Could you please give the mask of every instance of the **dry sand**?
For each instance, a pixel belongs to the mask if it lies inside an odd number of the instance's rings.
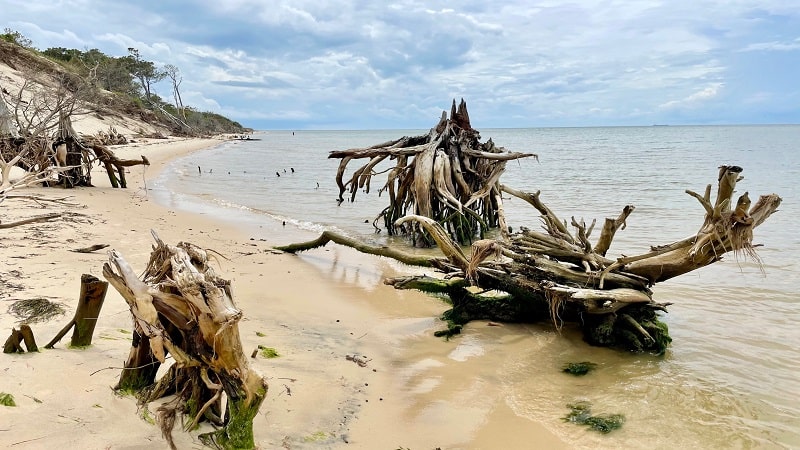
[[[64,211],[62,220],[0,230],[0,325],[3,341],[20,320],[6,311],[15,300],[43,297],[64,304],[67,314],[42,323],[31,324],[40,347],[47,343],[73,315],[79,292],[81,274],[88,273],[102,279],[101,267],[107,259],[105,252],[76,253],[69,250],[104,243],[121,252],[137,272],[143,270],[149,256],[152,228],[167,243],[186,241],[223,253],[219,273],[233,282],[235,300],[245,315],[239,326],[246,353],[260,345],[276,348],[281,357],[252,359],[253,366],[268,379],[269,392],[254,423],[256,442],[260,448],[450,449],[455,448],[562,448],[566,445],[541,425],[514,414],[503,398],[501,384],[472,375],[468,368],[482,363],[479,357],[453,356],[460,343],[433,338],[438,316],[447,305],[420,292],[398,291],[379,282],[383,277],[412,270],[385,259],[356,254],[352,250],[334,247],[319,249],[299,256],[276,253],[269,246],[286,243],[252,239],[252,231],[208,215],[172,210],[156,203],[145,186],[169,160],[218,143],[214,140],[169,139],[131,144],[113,149],[120,158],[134,158],[144,154],[153,165],[129,168],[128,189],[112,189],[104,172],[95,168],[92,189],[29,188],[15,193],[68,197],[81,207],[42,206],[33,201],[9,200],[0,205],[0,218],[4,223],[53,211]],[[123,298],[110,287],[89,349],[68,349],[69,334],[53,349],[34,354],[0,355],[0,391],[14,395],[17,407],[0,407],[0,448],[27,449],[168,448],[157,427],[148,421],[159,402],[139,409],[134,398],[117,395],[112,391],[130,347],[131,317]],[[187,433],[178,428],[173,432],[178,448],[202,448],[196,436],[206,428]],[[347,355],[361,355],[370,360],[365,368],[345,359]]]

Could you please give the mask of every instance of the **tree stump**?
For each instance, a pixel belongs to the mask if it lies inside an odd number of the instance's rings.
[[[205,419],[221,426],[219,430],[199,436],[204,442],[224,448],[237,449],[254,447],[252,422],[267,392],[267,383],[250,365],[242,350],[238,327],[242,314],[233,301],[230,282],[217,276],[210,266],[206,251],[188,243],[180,243],[176,246],[167,245],[153,232],[156,243],[142,281],[119,253],[111,251],[103,270],[104,277],[117,289],[129,305],[134,321],[133,344],[118,388],[138,390],[140,402],[145,404],[167,395],[176,395],[157,409],[157,416],[164,436],[174,449],[171,434],[176,414],[180,412],[189,419],[184,427],[188,431]],[[175,362],[160,380],[155,380],[157,369],[165,362],[166,354],[171,354]],[[226,408],[220,400],[224,393],[227,397]]]
[[[410,235],[416,247],[431,246],[434,241],[413,223],[400,227],[395,225],[398,220],[407,215],[428,217],[442,224],[453,239],[463,245],[469,245],[476,236],[481,239],[489,229],[499,227],[504,235],[509,234],[502,208],[499,179],[508,161],[538,156],[532,153],[507,152],[504,148],[496,146],[491,139],[484,143],[480,143],[480,133],[471,127],[466,102],[462,99],[458,107],[453,100],[449,119],[445,110],[437,125],[426,135],[402,138],[365,148],[358,148],[330,152],[329,158],[341,159],[336,175],[336,182],[339,187],[339,203],[344,201],[344,193],[349,190],[351,202],[355,199],[357,193],[361,188],[368,194],[376,166],[386,160],[395,160],[395,166],[388,172],[387,181],[379,192],[387,191],[389,204],[374,220],[373,227],[382,219],[390,236],[397,233]],[[344,176],[348,164],[354,159],[368,159],[367,163],[355,170],[347,181]]]
[[[18,353],[24,353],[24,350],[21,345],[23,338],[22,334],[18,329],[12,328],[11,334],[4,343],[3,352],[7,354]]]
[[[38,352],[39,350],[35,341],[34,335],[29,325],[27,324],[20,324],[20,332],[22,336],[25,346],[29,352]]]
[[[33,333],[29,325],[22,323],[19,330],[12,328],[11,334],[4,344],[3,352],[8,354],[13,353],[23,353],[26,351],[21,347],[23,342],[28,352],[38,352],[39,350],[36,344]]]
[[[74,327],[73,334],[71,338],[70,346],[75,347],[83,347],[91,345],[95,326],[107,292],[108,283],[88,274],[81,275],[81,289],[77,308],[73,318],[44,348],[51,349],[70,329]]]

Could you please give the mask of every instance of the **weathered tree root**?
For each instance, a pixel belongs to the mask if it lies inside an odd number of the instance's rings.
[[[751,206],[747,192],[738,198],[735,209],[731,209],[732,197],[742,169],[736,166],[721,166],[719,170],[717,199],[711,202],[711,185],[707,186],[704,195],[686,191],[700,201],[706,213],[703,224],[696,235],[670,244],[652,247],[648,253],[611,259],[606,256],[616,232],[623,228],[634,207],[627,205],[616,219],[607,219],[597,243],[590,240],[594,225],[572,218],[571,222],[574,231],[541,201],[539,192],[530,194],[502,186],[503,191],[526,200],[542,214],[544,233],[523,228],[516,233],[495,241],[479,241],[473,247],[471,255],[467,256],[449,232],[438,222],[428,217],[409,215],[396,220],[395,225],[416,224],[442,251],[445,258],[425,257],[419,265],[432,266],[445,273],[445,279],[426,277],[403,277],[385,282],[399,288],[409,288],[447,295],[454,306],[441,317],[448,322],[448,330],[436,333],[445,337],[458,333],[466,322],[479,319],[510,322],[551,321],[557,328],[566,322],[576,323],[583,331],[586,341],[592,344],[662,354],[671,343],[667,325],[659,320],[657,312],[666,312],[666,304],[653,302],[651,288],[655,284],[719,261],[726,252],[741,253],[759,262],[752,243],[753,230],[777,210],[782,198],[775,194],[762,196]],[[391,257],[410,264],[417,264],[413,256],[383,247],[373,247],[327,231],[316,241],[277,248],[287,251],[300,251],[333,241],[367,253]]]
[[[180,243],[176,246],[167,245],[153,233],[156,243],[141,281],[122,256],[114,251],[110,251],[109,262],[103,266],[103,274],[127,301],[134,317],[134,330],[132,347],[117,389],[139,392],[140,403],[145,404],[168,395],[176,396],[158,408],[157,415],[164,437],[174,449],[171,433],[178,412],[189,419],[185,429],[191,429],[204,420],[222,426],[218,430],[199,436],[207,444],[227,449],[254,448],[253,420],[267,393],[267,383],[250,365],[242,350],[238,327],[242,313],[234,304],[229,281],[218,277],[210,267],[207,251],[188,243]],[[160,380],[155,380],[159,365],[165,362],[167,353],[171,354],[175,362]],[[221,399],[223,392],[227,398],[226,407],[222,407]]]
[[[334,232],[328,231],[324,231],[319,238],[306,242],[274,247],[275,249],[289,253],[295,253],[310,250],[324,246],[330,242],[353,248],[363,253],[392,258],[407,264],[427,267],[431,267],[434,263],[431,257],[413,255],[396,250],[389,247],[380,247],[372,246]]]
[[[379,191],[388,191],[389,205],[378,214],[373,225],[382,219],[389,234],[406,234],[411,236],[416,247],[430,246],[434,243],[411,223],[407,226],[398,226],[397,221],[407,215],[423,216],[439,222],[454,241],[467,245],[478,235],[481,239],[488,230],[499,226],[504,234],[508,233],[502,208],[499,180],[509,160],[538,156],[532,153],[507,152],[504,148],[496,146],[491,139],[481,144],[479,132],[471,127],[466,103],[463,99],[457,107],[454,99],[449,119],[445,110],[437,125],[426,135],[402,138],[365,148],[358,148],[331,152],[329,158],[341,159],[335,179],[340,190],[339,201],[344,202],[343,194],[349,190],[351,202],[361,188],[368,194],[376,165],[388,159],[395,160],[395,166],[388,171],[387,182]],[[354,171],[349,180],[345,180],[345,172],[348,164],[354,159],[368,159],[367,163]]]

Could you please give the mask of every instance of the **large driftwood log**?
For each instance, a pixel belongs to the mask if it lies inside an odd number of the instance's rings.
[[[445,226],[450,236],[462,244],[469,244],[475,236],[481,237],[490,228],[500,227],[507,233],[500,197],[499,178],[505,170],[506,161],[537,156],[531,153],[506,152],[504,148],[495,146],[491,139],[481,144],[479,132],[471,127],[466,104],[463,99],[457,108],[454,99],[449,119],[444,111],[439,122],[426,136],[406,137],[365,148],[358,148],[331,152],[329,158],[341,159],[335,179],[340,190],[339,201],[343,203],[346,190],[350,192],[350,201],[354,201],[359,188],[369,194],[372,177],[377,174],[374,168],[386,159],[395,160],[395,166],[388,170],[387,182],[379,191],[388,191],[389,205],[375,217],[374,225],[382,219],[389,234],[402,233],[411,235],[416,246],[428,246],[434,243],[413,222],[404,227],[395,227],[396,220],[410,214],[432,218]],[[355,159],[368,159],[367,163],[355,170],[346,182],[345,175],[348,164]]]
[[[527,193],[501,185],[497,189],[526,200],[541,213],[544,232],[525,229],[497,240],[481,240],[473,244],[471,256],[466,256],[451,236],[437,221],[425,216],[409,215],[395,221],[395,227],[417,222],[436,242],[446,258],[425,257],[418,265],[434,266],[445,273],[444,279],[423,276],[392,279],[386,282],[398,288],[410,288],[449,294],[454,307],[442,316],[449,321],[450,333],[457,333],[467,321],[477,319],[530,322],[549,319],[558,327],[565,321],[577,322],[583,330],[586,340],[592,344],[663,353],[671,341],[666,325],[658,319],[657,312],[664,311],[669,304],[653,302],[651,287],[656,283],[678,276],[719,261],[728,252],[743,254],[759,262],[753,243],[753,230],[777,210],[782,200],[777,194],[764,195],[752,206],[747,192],[739,196],[733,208],[733,195],[743,169],[736,166],[720,166],[716,199],[712,203],[710,183],[703,196],[687,190],[689,195],[699,200],[705,211],[705,218],[697,234],[671,244],[654,246],[646,253],[612,259],[606,255],[617,231],[623,228],[634,207],[627,205],[616,219],[607,218],[598,240],[593,243],[590,239],[594,226],[572,218],[570,223],[574,231],[540,200],[540,193]],[[277,248],[290,253],[310,249],[332,241],[355,248],[362,252],[394,258],[405,262],[414,261],[414,255],[397,256],[398,250],[353,243],[352,239],[326,232],[321,239]]]
[[[178,411],[190,419],[183,428],[190,431],[204,419],[222,426],[218,430],[200,436],[205,442],[224,448],[254,448],[252,422],[267,392],[267,383],[250,365],[242,350],[238,327],[242,314],[233,301],[230,282],[216,275],[210,266],[207,251],[188,243],[180,243],[176,246],[167,245],[153,233],[156,243],[142,281],[118,252],[112,251],[102,273],[128,303],[134,319],[133,345],[117,389],[138,391],[140,401],[145,404],[167,395],[176,395],[158,408],[157,415],[164,435],[173,449],[171,432]],[[175,361],[160,380],[155,379],[159,365],[165,362],[168,353]],[[221,401],[223,394],[227,396],[226,406]]]

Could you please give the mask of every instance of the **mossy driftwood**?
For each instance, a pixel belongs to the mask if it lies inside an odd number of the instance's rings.
[[[169,395],[175,396],[157,409],[157,415],[163,434],[173,449],[171,433],[178,412],[189,418],[184,423],[184,430],[192,430],[204,420],[221,428],[199,436],[204,443],[222,448],[239,449],[254,448],[253,420],[267,392],[267,382],[250,365],[243,352],[238,327],[242,314],[233,301],[230,282],[219,277],[210,266],[208,252],[189,243],[180,243],[176,246],[167,245],[153,233],[156,243],[141,281],[117,251],[110,251],[110,261],[103,266],[103,275],[129,304],[134,320],[132,348],[116,389],[137,392],[142,405]],[[155,379],[160,364],[164,363],[169,353],[175,361],[159,380]]]
[[[392,230],[424,236],[427,241],[436,242],[444,257],[398,256],[399,250],[367,245],[329,231],[316,240],[277,248],[291,253],[318,247],[332,241],[367,253],[389,257],[411,264],[434,267],[444,273],[442,277],[416,276],[390,279],[385,282],[394,286],[448,294],[454,307],[444,314],[451,333],[457,333],[467,321],[479,319],[515,322],[552,321],[558,328],[566,321],[575,322],[582,328],[586,340],[591,344],[659,353],[663,353],[671,341],[666,324],[659,320],[657,313],[670,304],[654,302],[651,287],[655,284],[716,262],[729,252],[741,253],[758,261],[752,241],[753,230],[777,210],[782,198],[774,194],[762,196],[752,206],[747,192],[733,200],[736,185],[741,179],[742,167],[721,165],[718,176],[716,199],[711,198],[712,184],[707,186],[703,195],[685,191],[699,201],[705,212],[705,218],[696,235],[665,245],[653,246],[644,254],[611,258],[607,254],[616,232],[625,227],[626,221],[635,208],[631,205],[625,206],[617,218],[607,218],[596,241],[590,240],[595,224],[572,218],[570,222],[561,219],[541,201],[539,192],[529,193],[501,185],[497,177],[485,179],[489,186],[475,187],[480,192],[504,192],[525,200],[540,212],[543,224],[542,232],[524,228],[512,235],[504,226],[504,220],[496,220],[502,231],[498,239],[473,242],[471,255],[467,255],[459,245],[462,235],[450,225],[456,219],[441,221],[441,217],[411,214],[392,220]],[[443,139],[442,135],[455,125],[444,119],[430,134],[428,140],[438,158],[450,159],[441,147],[451,148],[454,136]],[[417,190],[405,203],[416,204],[418,198],[440,195],[433,186],[448,186],[448,180],[426,182],[427,189]],[[395,154],[393,145],[384,145],[367,150],[374,156]],[[365,166],[363,173],[350,179],[351,186],[374,174]],[[498,194],[492,210],[496,218],[502,218],[502,200]],[[465,220],[472,216],[463,209],[453,213]],[[385,217],[397,207],[391,205],[380,214]],[[390,172],[387,188],[393,185],[395,175]],[[336,180],[342,180],[341,166]],[[453,174],[445,172],[441,176],[448,178]]]

